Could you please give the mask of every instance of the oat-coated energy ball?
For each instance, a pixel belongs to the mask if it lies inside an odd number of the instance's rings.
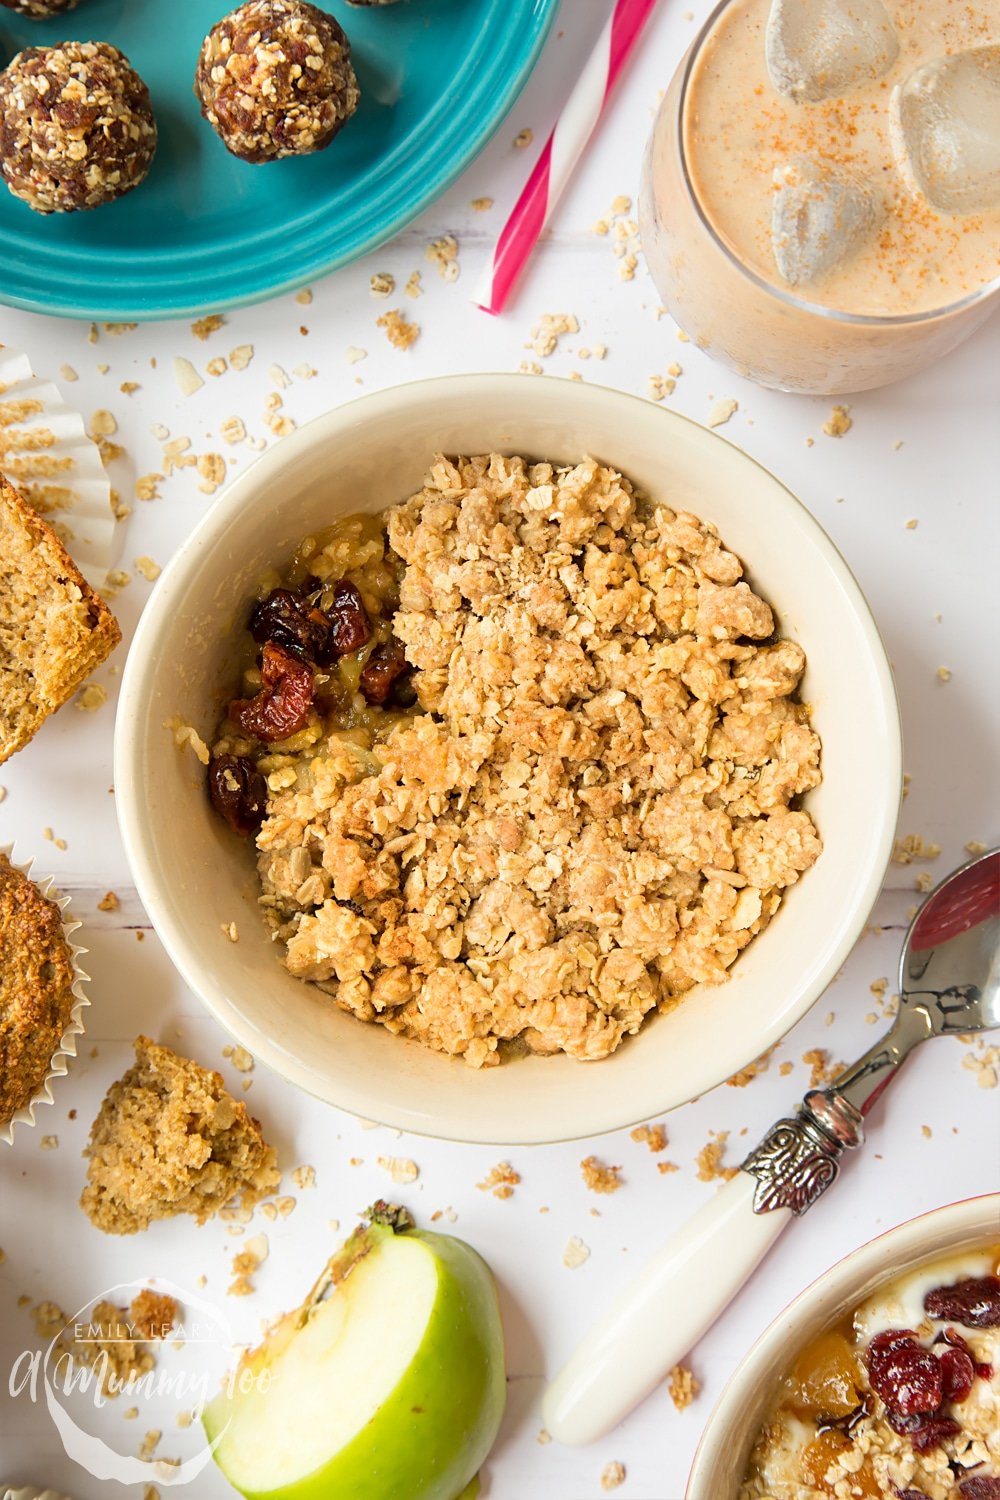
[[[147,87],[118,49],[107,43],[70,41],[54,47],[23,49],[0,75],[0,174],[12,193],[41,214],[91,209],[122,196],[145,180],[155,153],[157,132]]]
[[[346,34],[332,16],[303,0],[249,0],[215,25],[203,43],[194,86],[204,114],[231,153],[253,164],[324,149],[355,111],[360,97]]]
[[[0,0],[1,5],[19,14],[35,19],[44,19],[65,13],[76,7],[78,0]]]

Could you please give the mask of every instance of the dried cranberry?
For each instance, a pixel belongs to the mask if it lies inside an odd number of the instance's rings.
[[[208,786],[211,802],[216,810],[237,834],[245,836],[255,833],[262,823],[265,814],[267,789],[264,777],[249,758],[229,755],[212,758],[208,770]]]
[[[890,1410],[887,1414],[889,1424],[895,1432],[908,1438],[913,1448],[919,1452],[923,1452],[941,1442],[944,1438],[958,1434],[961,1430],[960,1424],[951,1418],[934,1415],[915,1415],[907,1417]]]
[[[266,742],[282,740],[304,728],[308,720],[313,697],[313,676],[310,667],[270,640],[264,646],[261,659],[262,690],[253,698],[232,700],[228,714],[245,734]]]
[[[964,1500],[1000,1500],[1000,1478],[988,1476],[974,1476],[959,1482],[959,1491]]]
[[[905,1417],[936,1411],[941,1404],[943,1387],[941,1365],[935,1356],[916,1341],[911,1332],[903,1330],[889,1330],[872,1339],[865,1357],[872,1389],[880,1396],[889,1411]]]
[[[969,1278],[931,1290],[924,1298],[924,1307],[930,1318],[952,1320],[970,1328],[989,1328],[1000,1327],[1000,1278],[991,1275],[978,1278]]]
[[[378,645],[372,653],[361,672],[360,687],[365,699],[371,704],[384,705],[389,697],[395,683],[409,668],[402,645],[393,636],[387,643]]]
[[[354,653],[371,640],[372,628],[359,591],[353,584],[346,580],[342,580],[335,585],[330,612],[333,651],[338,657]]]
[[[965,1350],[947,1346],[940,1356],[943,1388],[943,1400],[961,1403],[969,1394],[976,1376],[975,1362]]]
[[[330,617],[300,594],[285,588],[272,590],[265,600],[255,605],[250,615],[249,628],[255,642],[262,645],[271,642],[297,657],[320,663],[330,659],[332,631]]]

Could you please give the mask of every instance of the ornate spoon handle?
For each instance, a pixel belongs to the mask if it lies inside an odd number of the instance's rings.
[[[889,1035],[837,1079],[830,1089],[808,1093],[794,1117],[779,1120],[742,1164],[739,1173],[655,1254],[635,1282],[625,1290],[586,1336],[547,1391],[543,1404],[543,1421],[553,1437],[567,1444],[585,1444],[604,1435],[630,1412],[715,1321],[793,1217],[804,1213],[837,1178],[841,1153],[863,1144],[863,1118],[913,1047],[933,1033],[926,1016],[903,1007]]]

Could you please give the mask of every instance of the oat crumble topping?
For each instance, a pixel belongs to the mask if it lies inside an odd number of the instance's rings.
[[[258,843],[263,906],[294,975],[328,986],[341,1008],[480,1066],[499,1061],[503,1043],[593,1060],[611,1053],[655,1008],[670,1008],[697,983],[718,983],[821,850],[813,823],[794,801],[819,781],[819,742],[795,693],[805,662],[798,644],[775,638],[772,610],[742,580],[742,565],[696,516],[647,504],[620,475],[588,459],[570,470],[496,456],[435,462],[423,490],[387,513],[389,543],[405,566],[393,630],[406,652],[422,712],[402,721],[367,755],[314,718],[300,739],[277,746]]]

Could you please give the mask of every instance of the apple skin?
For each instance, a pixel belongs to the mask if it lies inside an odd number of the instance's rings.
[[[476,1475],[496,1439],[507,1399],[502,1328],[495,1285],[488,1266],[473,1248],[456,1237],[406,1228],[402,1232],[421,1241],[434,1253],[438,1284],[424,1336],[402,1378],[368,1423],[327,1463],[291,1483],[266,1490],[239,1488],[246,1500],[472,1500],[478,1491]],[[397,1231],[375,1221],[357,1232],[331,1263],[338,1281],[349,1275],[352,1240],[373,1241]],[[224,1433],[231,1402],[223,1392],[205,1410],[202,1421],[210,1441]],[[292,1337],[299,1310],[283,1318],[274,1331],[281,1344]],[[246,1363],[259,1368],[268,1341],[246,1356]],[[215,1459],[226,1472],[221,1444]]]

